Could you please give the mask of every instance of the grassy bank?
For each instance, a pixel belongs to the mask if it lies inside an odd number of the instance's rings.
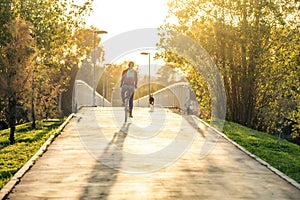
[[[300,183],[300,146],[289,142],[286,140],[280,140],[280,145],[276,145],[277,138],[275,136],[265,133],[253,130],[235,123],[230,122],[226,122],[223,129],[223,133],[231,139],[246,149],[253,154],[257,156],[271,165],[285,174],[299,183]]]
[[[19,125],[16,128],[15,137],[16,143],[12,145],[9,145],[8,136],[9,138],[9,129],[4,130],[0,131],[0,190],[4,186],[19,169],[32,157],[50,136],[55,132],[56,128],[64,122],[62,121],[55,122],[38,122],[38,129],[32,129],[30,123]]]

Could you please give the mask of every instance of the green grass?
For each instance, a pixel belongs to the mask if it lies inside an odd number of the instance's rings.
[[[57,127],[63,123],[63,121],[56,122],[38,122],[37,129],[32,129],[30,123],[23,124],[16,127],[15,137],[16,143],[12,145],[10,145],[8,140],[9,136],[9,129],[4,130],[0,131],[0,189],[4,188],[3,187],[20,168],[35,154],[44,143],[55,131]]]
[[[266,133],[253,130],[235,123],[230,122],[226,122],[223,129],[223,133],[228,137],[246,149],[253,154],[257,156],[285,174],[299,183],[300,183],[300,146],[287,141],[288,140],[280,139],[280,145],[276,145],[277,137]]]

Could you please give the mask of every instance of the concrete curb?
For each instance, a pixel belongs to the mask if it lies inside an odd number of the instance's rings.
[[[17,183],[19,183],[20,180],[25,174],[35,163],[47,150],[49,146],[54,140],[61,132],[64,128],[74,116],[74,113],[73,113],[69,115],[65,122],[61,125],[57,129],[54,134],[51,135],[47,140],[35,154],[27,161],[23,167],[16,172],[16,173],[11,179],[0,191],[0,199],[3,200],[9,193]]]
[[[261,164],[266,167],[274,173],[289,183],[295,187],[299,190],[300,190],[300,184],[293,179],[284,174],[284,173],[273,167],[268,163],[264,161],[258,157],[251,153],[247,150],[229,138],[223,133],[219,131],[202,120],[196,116],[192,115],[194,118],[207,126],[212,128],[216,133],[220,135],[225,139],[231,143],[246,154],[257,161]]]

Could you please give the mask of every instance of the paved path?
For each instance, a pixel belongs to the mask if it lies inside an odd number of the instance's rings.
[[[26,200],[43,199],[126,199],[134,200],[153,199],[253,199],[300,199],[300,190],[291,185],[274,173],[221,137],[215,134],[200,122],[189,116],[181,116],[167,110],[157,109],[153,113],[149,113],[147,108],[134,108],[134,118],[126,125],[122,124],[124,114],[122,108],[84,108],[70,122],[52,144],[47,151],[25,175],[9,195],[8,199]]]

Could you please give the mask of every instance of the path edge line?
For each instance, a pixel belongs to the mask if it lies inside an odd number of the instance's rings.
[[[7,184],[5,184],[3,188],[0,191],[0,199],[2,200],[6,198],[7,196],[12,190],[20,181],[21,179],[29,170],[35,163],[47,150],[50,145],[55,139],[58,135],[60,135],[62,131],[65,127],[75,115],[73,112],[72,114],[70,114],[63,124],[60,125],[55,131],[45,142],[35,154],[18,170],[10,180]]]
[[[250,152],[243,147],[238,144],[234,141],[232,140],[223,133],[218,130],[210,125],[206,122],[194,115],[191,115],[193,118],[199,121],[205,125],[209,127],[214,130],[217,134],[221,135],[221,136],[232,144],[237,148],[246,154],[253,159],[254,159],[262,165],[264,166],[280,177],[299,190],[300,190],[300,184],[293,179],[289,177],[285,174],[268,163]]]

